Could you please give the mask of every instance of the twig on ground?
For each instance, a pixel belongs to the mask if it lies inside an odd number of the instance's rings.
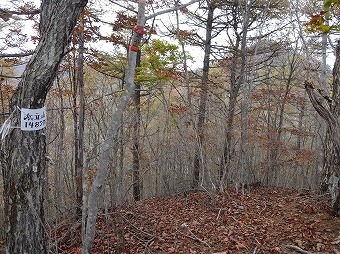
[[[218,214],[216,219],[218,222],[222,209],[222,208],[220,208],[218,212]]]
[[[122,218],[122,219],[136,230],[141,233],[147,235],[150,239],[154,239],[155,237],[155,236],[143,230],[132,223],[124,216],[120,213],[117,214]]]
[[[210,244],[203,240],[199,238],[185,225],[184,224],[185,229],[191,234],[189,235],[188,235],[184,233],[176,227],[176,231],[185,236],[191,239],[199,242],[206,245],[210,248],[211,248]]]
[[[151,252],[150,247],[153,242],[155,238],[150,238],[152,239],[147,240],[145,244],[144,243],[145,248],[144,249],[144,253],[152,253],[152,250]]]
[[[254,252],[256,248],[256,253],[259,249],[259,252],[263,246],[257,239],[256,237],[255,239],[256,243],[257,243],[255,249],[254,248]]]
[[[244,223],[238,220],[233,216],[230,216],[234,221],[240,223],[240,224],[246,226],[244,227],[248,228],[252,230],[256,230],[256,228],[251,226],[247,225]]]
[[[227,210],[231,208],[214,208],[214,210],[218,210],[218,213],[216,219],[218,221],[221,215],[224,211],[229,211]]]
[[[264,206],[265,205],[263,209],[259,212],[259,215],[263,215],[261,214],[266,210],[267,206],[267,202],[264,202]]]
[[[311,252],[304,250],[301,248],[297,246],[293,245],[286,245],[286,248],[302,254],[324,254],[320,252]]]

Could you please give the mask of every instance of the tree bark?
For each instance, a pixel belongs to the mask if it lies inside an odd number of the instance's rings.
[[[88,215],[86,225],[85,234],[82,251],[82,254],[87,254],[91,252],[95,234],[95,226],[99,208],[98,206],[98,202],[105,180],[107,173],[107,168],[111,149],[115,138],[118,132],[124,111],[129,101],[135,90],[135,86],[134,82],[136,63],[137,53],[136,49],[139,45],[141,41],[142,35],[135,32],[132,39],[132,45],[129,52],[128,61],[127,79],[126,80],[127,86],[117,107],[117,109],[110,122],[105,138],[100,156],[100,165],[92,184],[89,196],[87,202],[88,211],[87,214]],[[145,10],[146,0],[139,0],[138,9],[137,26],[144,27],[145,23]]]
[[[85,102],[84,79],[84,53],[85,49],[84,42],[84,24],[81,20],[80,25],[80,33],[78,37],[79,45],[78,53],[77,80],[77,85],[79,96],[79,111],[77,131],[78,135],[76,139],[77,140],[76,147],[77,152],[74,154],[78,155],[75,157],[76,163],[75,173],[76,181],[76,214],[78,218],[81,218],[82,208],[81,210],[83,193],[82,183],[83,179],[84,157],[84,140],[85,118]]]
[[[128,59],[128,67],[126,77],[126,87],[115,112],[110,121],[106,135],[101,148],[100,160],[100,164],[92,184],[89,196],[87,200],[87,219],[85,227],[85,235],[83,243],[82,254],[86,254],[91,253],[92,246],[94,241],[96,221],[99,209],[98,202],[103,187],[105,183],[105,179],[107,174],[107,168],[111,150],[114,144],[114,141],[117,135],[122,119],[124,111],[129,101],[135,90],[134,78],[135,76],[136,63],[138,47],[142,38],[142,34],[138,33],[135,30],[131,43]],[[176,10],[181,7],[173,8],[156,13],[153,14],[147,17],[145,16],[146,0],[139,0],[138,3],[137,27],[144,27],[146,20],[153,18],[161,14]],[[193,0],[181,6],[182,8],[199,0]]]
[[[203,144],[204,138],[204,125],[206,117],[206,109],[208,90],[208,79],[210,63],[211,42],[212,38],[213,22],[214,10],[215,8],[211,2],[207,0],[208,8],[208,15],[206,23],[206,30],[205,49],[203,67],[203,72],[201,82],[201,92],[199,108],[198,116],[197,129],[197,134],[198,138],[197,147],[195,151],[194,160],[194,167],[192,189],[198,188],[200,179],[204,165],[202,155]]]
[[[141,97],[141,92],[140,94],[141,84],[136,82],[135,87],[135,92],[133,97],[134,101],[134,112],[135,118],[134,116],[133,131],[133,139],[132,154],[133,158],[132,161],[133,183],[133,196],[135,201],[141,200],[142,196],[142,182],[140,178],[140,133],[141,111],[140,107]],[[136,63],[136,67],[140,67],[141,63],[141,50],[138,50],[137,55]]]
[[[242,192],[244,192],[244,187],[247,183],[249,174],[251,169],[250,163],[249,142],[249,135],[248,131],[249,117],[248,113],[249,109],[250,83],[247,77],[246,69],[247,49],[247,37],[249,26],[250,15],[250,11],[252,6],[252,2],[246,2],[244,8],[242,15],[243,17],[242,34],[240,54],[241,63],[240,64],[240,84],[242,84],[242,89],[241,112],[241,138],[240,151],[241,149],[240,160],[239,175],[238,180],[241,184],[242,188]]]
[[[332,153],[330,154],[325,154],[325,157],[329,156],[333,157],[332,162],[333,166],[330,168],[331,170],[328,177],[329,183],[328,187],[332,198],[332,211],[335,216],[340,216],[340,195],[339,191],[340,185],[340,165],[339,161],[340,157],[340,124],[338,119],[340,112],[340,100],[339,102],[340,94],[340,42],[339,40],[336,49],[336,58],[333,70],[333,82],[332,87],[333,89],[332,100],[329,100],[329,98],[316,93],[312,83],[306,81],[305,86],[307,93],[313,106],[318,113],[326,122],[329,128],[329,135],[332,140],[335,148],[326,150]]]
[[[43,192],[46,176],[46,145],[45,130],[31,131],[22,131],[17,128],[11,130],[1,148],[1,167],[4,179],[5,223],[6,239],[5,253],[9,254],[18,253],[47,253],[46,237],[47,233],[44,227],[45,221],[43,207],[44,196]],[[51,87],[56,76],[57,70],[71,38],[72,32],[80,13],[86,4],[87,0],[54,0],[50,1],[44,0],[41,5],[40,40],[34,53],[27,65],[14,95],[11,100],[11,109],[14,113],[13,126],[20,126],[20,116],[18,108],[43,108],[47,93]]]
[[[237,6],[235,6],[232,11],[233,17],[232,25],[236,38],[235,42],[232,48],[232,58],[230,66],[230,84],[229,99],[227,115],[225,135],[225,140],[223,146],[223,151],[220,168],[219,175],[220,180],[219,187],[220,192],[224,191],[227,185],[228,172],[230,171],[230,166],[232,154],[232,137],[233,131],[234,119],[238,96],[242,81],[237,76],[239,74],[239,47],[241,43],[241,37],[238,31],[238,17],[240,14],[238,11]]]

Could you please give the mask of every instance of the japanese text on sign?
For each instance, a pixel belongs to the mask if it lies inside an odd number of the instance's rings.
[[[46,120],[47,120],[45,107],[38,109],[30,109],[22,108],[21,111],[21,130],[28,131],[33,131],[42,129],[46,127]]]

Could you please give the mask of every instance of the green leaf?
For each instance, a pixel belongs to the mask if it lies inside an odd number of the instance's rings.
[[[328,9],[328,7],[329,9],[334,0],[327,0],[326,2],[325,0],[324,7],[324,8]]]
[[[322,24],[318,26],[317,29],[323,33],[325,33],[325,34],[330,32],[331,28],[331,26],[326,25]]]
[[[179,125],[179,123],[173,115],[174,114],[170,114],[171,116],[171,123],[176,127],[180,126]]]

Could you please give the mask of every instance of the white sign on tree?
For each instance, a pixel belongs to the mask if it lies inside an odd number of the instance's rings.
[[[21,127],[20,125],[21,130],[28,131],[33,131],[42,129],[46,127],[46,119],[47,121],[46,111],[45,107],[37,109],[32,109],[22,108],[21,111]]]

